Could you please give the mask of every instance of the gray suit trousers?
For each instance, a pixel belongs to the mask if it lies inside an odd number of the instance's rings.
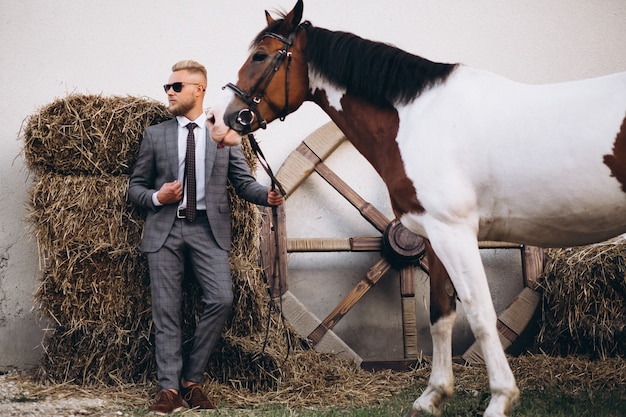
[[[190,381],[201,382],[210,355],[222,332],[226,319],[230,313],[233,300],[232,284],[228,259],[228,252],[217,244],[210,229],[207,216],[199,216],[192,224],[183,219],[176,219],[170,233],[162,247],[155,252],[147,253],[151,286],[153,324],[155,337],[157,372],[161,389],[179,389],[181,376]],[[191,353],[183,368],[182,347],[182,315],[181,310],[182,284],[185,273],[185,256],[189,257],[197,281],[202,290],[202,312],[196,327]]]

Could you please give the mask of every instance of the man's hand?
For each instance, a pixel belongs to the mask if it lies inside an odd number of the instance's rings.
[[[276,191],[272,189],[268,189],[268,198],[267,200],[269,204],[273,206],[277,206],[283,204],[284,200],[284,198],[281,194]]]
[[[159,202],[164,205],[177,203],[182,199],[183,195],[183,188],[181,183],[177,180],[166,183],[160,188],[156,196]]]

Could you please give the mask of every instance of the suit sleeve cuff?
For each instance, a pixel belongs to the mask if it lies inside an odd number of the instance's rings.
[[[152,202],[154,206],[159,207],[163,205],[159,202],[157,197],[158,193],[158,191],[157,191],[152,194]]]

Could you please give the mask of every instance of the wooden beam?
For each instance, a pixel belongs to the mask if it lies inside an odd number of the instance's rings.
[[[260,244],[261,260],[271,293],[272,298],[277,298],[281,296],[288,290],[287,267],[286,226],[286,219],[284,205],[274,207],[264,207],[261,209],[262,213],[261,234],[262,238]]]

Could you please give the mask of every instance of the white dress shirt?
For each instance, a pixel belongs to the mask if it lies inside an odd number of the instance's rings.
[[[178,128],[178,179],[184,188],[183,198],[179,205],[182,208],[186,207],[187,196],[186,189],[186,184],[184,184],[185,162],[188,130],[186,126],[191,122],[195,122],[198,126],[194,129],[195,143],[195,159],[196,181],[196,197],[197,201],[196,206],[196,210],[206,210],[205,195],[205,163],[206,141],[206,116],[203,112],[196,120],[191,121],[187,118],[183,116],[177,116]],[[152,199],[153,203],[157,206],[161,206],[157,198],[158,191],[153,194]]]

